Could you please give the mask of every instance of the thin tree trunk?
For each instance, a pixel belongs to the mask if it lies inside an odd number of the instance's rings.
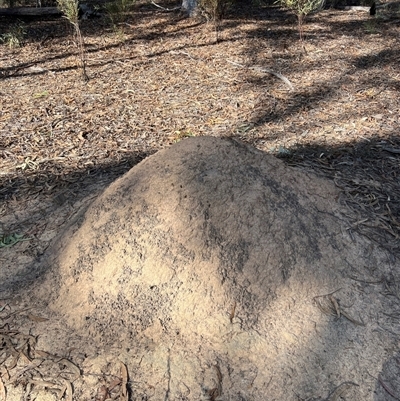
[[[182,10],[188,14],[189,16],[193,16],[197,8],[198,4],[197,0],[182,0],[182,7],[181,5]]]
[[[73,24],[77,40],[80,62],[81,62],[82,74],[84,80],[87,81],[89,80],[86,69],[86,58],[84,40],[80,30],[79,23],[80,22],[76,22],[74,23]]]

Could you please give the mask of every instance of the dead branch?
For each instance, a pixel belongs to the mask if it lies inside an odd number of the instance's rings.
[[[62,14],[60,10],[56,7],[18,7],[14,8],[0,8],[0,16],[33,16],[31,17],[40,16],[61,16]]]
[[[251,69],[252,70],[270,74],[273,75],[284,82],[290,89],[291,91],[295,90],[293,85],[289,80],[288,78],[281,74],[272,70],[256,66],[257,67],[248,67],[244,65],[231,61],[227,60],[227,62],[236,66],[243,68]]]
[[[151,1],[151,5],[152,4],[156,7],[162,9],[163,11],[170,12],[178,10],[182,9],[181,8],[179,5],[179,7],[169,8],[164,7],[159,5],[153,1]]]

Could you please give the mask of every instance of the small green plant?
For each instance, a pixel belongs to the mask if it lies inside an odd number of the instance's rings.
[[[73,25],[78,25],[79,27],[79,5],[78,0],[57,0],[57,4],[59,9],[63,13],[65,18]]]
[[[323,0],[278,0],[277,3],[287,8],[292,10],[296,15],[298,20],[298,28],[299,32],[300,40],[303,40],[304,34],[304,21],[306,16],[311,13],[321,9],[325,1]]]
[[[24,238],[24,235],[22,235],[14,233],[15,234],[8,234],[10,235],[2,234],[0,236],[0,248],[8,248],[13,246],[18,243],[24,241],[28,241],[32,239],[30,238]]]
[[[196,135],[190,131],[180,131],[178,130],[177,132],[176,130],[171,138],[172,139],[174,143],[178,142],[185,138],[190,137],[192,137]]]
[[[120,23],[125,21],[127,14],[132,8],[135,3],[135,0],[115,0],[105,4],[105,9],[108,15],[115,30],[117,31],[117,25]],[[123,31],[122,34],[123,36]]]
[[[24,24],[20,22],[18,22],[10,27],[10,31],[0,36],[0,41],[3,43],[7,44],[10,48],[15,48],[20,47],[23,45],[25,34],[26,36],[26,29]]]
[[[44,91],[33,94],[33,98],[37,99],[47,97],[49,94],[50,93],[46,90]]]
[[[378,31],[377,26],[376,19],[372,19],[374,20],[368,20],[363,23],[363,27],[366,33],[369,34],[376,34]]]
[[[78,0],[57,0],[57,4],[59,9],[63,13],[65,18],[70,22],[74,29],[75,34],[79,51],[80,65],[82,69],[82,74],[84,79],[88,81],[88,76],[86,70],[86,56],[85,51],[84,40],[80,29],[79,20],[79,7]]]
[[[38,164],[33,160],[28,157],[28,158],[25,159],[24,163],[23,163],[20,165],[16,166],[16,168],[20,168],[22,170],[26,170],[30,169],[34,170],[38,169]]]

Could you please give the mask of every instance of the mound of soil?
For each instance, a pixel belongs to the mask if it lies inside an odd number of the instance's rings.
[[[377,375],[389,352],[387,344],[376,331],[376,318],[387,300],[373,283],[375,267],[380,265],[380,274],[390,270],[390,265],[368,240],[360,237],[349,238],[337,201],[338,191],[331,183],[288,167],[277,159],[233,140],[203,137],[187,139],[144,160],[112,185],[57,238],[45,262],[48,269],[43,281],[35,289],[35,294],[63,319],[74,334],[90,340],[102,352],[113,352],[129,366],[131,399],[178,400],[258,400],[273,399],[298,400],[317,396],[327,400],[346,395],[366,400],[372,398],[372,387],[367,374]]]

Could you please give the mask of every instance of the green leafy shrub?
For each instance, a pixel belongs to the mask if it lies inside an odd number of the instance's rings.
[[[0,36],[0,41],[3,43],[7,44],[10,48],[15,48],[20,47],[23,45],[25,34],[26,36],[26,29],[24,24],[20,22],[18,22],[18,23],[11,25],[9,32],[6,33]]]
[[[326,0],[278,0],[278,4],[293,11],[296,15],[298,20],[298,28],[299,32],[300,40],[302,40],[304,36],[304,20],[307,15],[318,10],[322,8]]]
[[[80,29],[79,22],[79,5],[78,0],[57,0],[58,7],[65,17],[72,25],[74,29],[76,37],[79,50],[79,54],[83,77],[86,80],[88,80],[88,76],[86,72],[86,57],[84,44],[84,40]]]
[[[57,3],[58,7],[71,24],[78,24],[79,22],[79,5],[78,0],[57,0]]]
[[[135,0],[115,0],[105,4],[105,9],[114,27],[115,28],[118,23],[123,22],[126,18],[127,13],[131,11],[135,3]]]
[[[224,16],[229,7],[232,5],[232,0],[200,0],[199,6],[203,14],[209,19],[215,21],[221,20]]]

